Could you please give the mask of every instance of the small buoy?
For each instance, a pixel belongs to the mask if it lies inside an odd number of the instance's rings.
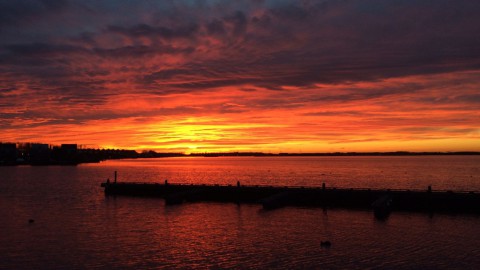
[[[327,240],[328,241],[321,241],[321,245],[320,243],[321,247],[323,247],[327,248],[331,247],[331,242]]]
[[[29,222],[30,223],[34,223],[34,219],[29,219],[28,223]]]

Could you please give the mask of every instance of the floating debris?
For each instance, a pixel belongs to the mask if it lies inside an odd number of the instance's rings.
[[[326,248],[330,248],[332,244],[331,243],[331,242],[327,240],[328,241],[321,241],[321,242],[320,246]]]

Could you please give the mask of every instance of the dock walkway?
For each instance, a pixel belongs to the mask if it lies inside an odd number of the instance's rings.
[[[271,209],[288,206],[360,209],[372,209],[379,213],[394,211],[446,212],[457,213],[471,213],[480,214],[480,192],[468,191],[445,191],[433,190],[429,187],[424,190],[371,189],[343,188],[321,187],[273,186],[251,185],[223,185],[189,184],[155,183],[121,182],[102,182],[106,195],[121,195],[159,197],[165,199],[166,204],[178,204],[186,202],[206,201],[240,203],[261,203],[265,209]]]

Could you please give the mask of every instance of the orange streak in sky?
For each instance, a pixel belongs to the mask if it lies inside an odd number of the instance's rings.
[[[480,109],[478,103],[471,102],[463,97],[477,94],[480,81],[470,79],[480,74],[458,73],[438,75],[415,76],[372,82],[315,85],[303,88],[290,86],[276,91],[250,85],[222,87],[185,92],[167,92],[158,95],[143,93],[133,81],[108,86],[106,91],[118,91],[117,95],[109,95],[106,101],[95,106],[86,106],[81,103],[65,105],[56,103],[43,97],[35,97],[30,100],[22,100],[23,108],[41,116],[14,120],[8,127],[2,129],[1,141],[29,141],[51,143],[76,143],[88,146],[179,152],[256,151],[273,152],[389,151],[480,151]],[[448,81],[464,76],[465,83],[459,86]],[[21,88],[18,94],[31,92],[28,88]],[[458,88],[454,91],[445,92],[445,87]],[[71,120],[57,120],[66,116]],[[413,91],[401,91],[412,87]],[[13,113],[5,110],[1,113]],[[15,96],[8,97],[13,101]]]

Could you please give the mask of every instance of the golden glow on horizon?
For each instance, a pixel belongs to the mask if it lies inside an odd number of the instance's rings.
[[[433,97],[442,97],[443,89],[436,86],[453,77],[470,77],[470,72],[444,75],[415,76],[372,82],[312,86],[308,88],[285,87],[285,91],[274,91],[248,85],[236,87],[221,87],[195,93],[176,93],[160,96],[128,93],[115,95],[105,105],[95,108],[69,108],[71,121],[52,124],[50,118],[20,119],[2,132],[1,141],[42,142],[54,144],[67,143],[76,143],[84,145],[98,145],[99,147],[170,152],[224,152],[245,151],[277,153],[282,152],[337,152],[404,151],[480,151],[480,111],[467,104],[442,102],[433,103],[427,101]],[[415,84],[422,85],[421,91],[405,93],[401,91],[372,98],[357,97],[358,93],[373,91],[386,91]],[[106,118],[76,122],[76,114],[82,110],[82,115],[105,114]],[[474,94],[478,91],[477,84],[463,86],[463,95]],[[447,100],[456,97],[448,96],[442,99]]]

